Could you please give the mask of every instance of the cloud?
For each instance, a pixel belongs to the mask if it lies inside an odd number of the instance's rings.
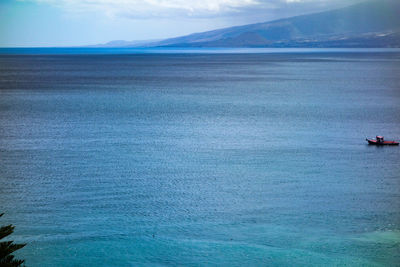
[[[292,8],[297,7],[314,5],[320,7],[328,6],[335,3],[353,1],[351,0],[17,0],[20,1],[33,1],[38,3],[55,5],[72,12],[101,12],[111,17],[120,16],[132,18],[152,18],[185,17],[195,17],[193,18],[204,17],[248,14],[251,12],[256,12],[260,13],[276,9]]]
[[[258,0],[29,0],[36,2],[50,4],[64,8],[70,11],[80,12],[91,11],[101,11],[111,16],[118,15],[122,15],[141,18],[146,17],[155,17],[184,16],[202,16],[208,14],[219,14],[235,12],[239,12],[241,8],[252,6],[259,4]]]

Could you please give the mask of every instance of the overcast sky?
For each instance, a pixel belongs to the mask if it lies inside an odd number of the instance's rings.
[[[113,40],[143,40],[167,38],[226,27],[266,21],[346,6],[361,1],[359,0],[62,0],[61,0],[0,0],[0,46],[68,46],[104,43]]]

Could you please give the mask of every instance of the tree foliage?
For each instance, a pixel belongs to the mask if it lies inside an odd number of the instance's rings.
[[[21,260],[15,259],[12,253],[21,248],[25,246],[27,244],[16,244],[12,242],[14,241],[3,241],[1,242],[0,243],[0,267],[11,267],[22,266],[25,260]],[[8,226],[4,226],[0,227],[0,240],[1,240],[6,237],[13,233],[15,226],[11,225],[6,225]],[[0,217],[4,215],[5,214],[1,212]]]

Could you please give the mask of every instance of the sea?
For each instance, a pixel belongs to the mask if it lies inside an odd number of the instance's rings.
[[[369,146],[365,140],[382,134],[387,140],[400,140],[400,49],[124,49],[22,48],[18,49],[0,49],[0,213],[5,213],[0,219],[0,225],[12,224],[17,228],[7,239],[28,245],[14,253],[16,258],[25,260],[27,266],[400,266],[400,148]]]

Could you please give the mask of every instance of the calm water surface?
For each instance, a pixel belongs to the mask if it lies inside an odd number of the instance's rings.
[[[364,138],[380,134],[389,139],[400,139],[400,53],[309,53],[300,53],[232,54],[29,55],[0,55],[0,208],[6,215],[1,218],[0,224],[12,223],[17,227],[12,239],[29,244],[16,254],[25,259],[27,266],[284,266],[400,266],[400,147],[368,147]]]

